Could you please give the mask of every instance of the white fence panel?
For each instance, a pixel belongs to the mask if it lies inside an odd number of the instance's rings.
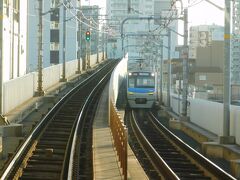
[[[235,136],[236,140],[236,143],[240,145],[240,124],[239,126],[240,122],[240,106],[231,106],[230,111],[230,134],[231,136]]]
[[[34,72],[13,80],[11,80],[3,83],[3,114],[7,113],[28,100],[33,97],[38,87],[38,72]],[[43,90],[45,90],[58,83],[62,77],[62,64],[57,64],[59,65],[54,65],[43,69],[43,83],[42,81]],[[71,76],[74,75],[77,70],[77,60],[72,60],[74,61],[70,61],[66,62],[66,78]],[[96,63],[96,55],[92,55],[91,58],[91,66],[95,65]],[[100,60],[101,58],[101,52],[99,58]]]
[[[76,74],[78,62],[78,60],[72,60],[74,61],[70,61],[66,63],[66,78],[68,78],[75,74]]]
[[[91,67],[95,65],[97,62],[97,54],[93,54],[92,56],[91,54],[90,61],[90,65]],[[100,59],[100,58],[99,57],[99,59]]]
[[[188,101],[190,102],[189,111],[190,121],[199,126],[219,136],[223,136],[223,105],[222,103],[214,102],[202,99],[200,99],[194,98],[196,99],[189,98]],[[240,145],[240,125],[239,127],[240,121],[240,106],[231,106],[230,109],[230,134],[231,136],[235,136],[236,140],[236,143]],[[171,107],[174,112],[178,114],[182,112],[182,105],[181,98],[182,98],[180,95],[180,102],[178,95],[174,94],[171,94]],[[163,99],[165,103],[167,95],[166,92],[163,92]]]
[[[171,94],[170,100],[171,102],[170,101],[172,109],[176,114],[181,114],[182,112],[182,97],[175,94]]]
[[[3,114],[5,114],[17,107],[19,105],[23,103],[27,100],[34,96],[34,74],[30,73],[22,77],[11,80],[3,83]]]
[[[43,89],[45,90],[57,83],[58,83],[61,77],[60,76],[62,69],[60,69],[60,65],[53,65],[55,66],[51,66],[43,69]]]
[[[190,101],[190,116],[191,122],[192,122],[209,131],[218,135],[222,135],[223,129],[223,125],[222,127],[223,121],[223,106],[221,103],[213,102],[205,100],[199,99],[193,99],[191,100]]]

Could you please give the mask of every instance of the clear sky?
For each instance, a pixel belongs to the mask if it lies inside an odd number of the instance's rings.
[[[209,3],[203,0],[191,0],[190,2],[190,6],[191,4],[193,5],[189,7],[189,26],[203,24],[211,24],[224,25],[224,11],[221,10],[215,7]],[[212,0],[210,1],[221,7],[224,7],[224,0]]]

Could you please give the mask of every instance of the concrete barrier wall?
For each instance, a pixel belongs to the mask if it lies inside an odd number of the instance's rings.
[[[126,57],[121,60],[121,61],[114,70],[111,76],[109,87],[109,99],[116,104],[117,99],[120,86],[124,79],[127,72],[127,62],[128,58],[126,55]]]
[[[53,86],[53,85],[58,83],[61,77],[61,75],[60,75],[62,71],[61,67],[63,67],[59,64],[57,65],[51,66],[43,69],[43,90],[45,90],[52,86]],[[35,81],[36,85],[37,86],[37,85],[38,77],[35,78],[36,82]],[[67,66],[66,67],[66,71],[68,71]],[[36,76],[38,76],[38,73],[36,73]],[[35,92],[37,89],[37,87],[36,87]]]
[[[28,100],[34,96],[36,89],[37,91],[38,74],[37,72],[33,72],[31,73],[26,75],[22,77],[8,81],[3,83],[3,115],[6,114],[15,108]],[[46,90],[59,82],[62,76],[62,64],[57,64],[59,65],[54,65],[43,69],[43,90],[46,91]],[[72,76],[76,73],[77,70],[78,60],[72,60],[74,61],[70,61],[66,62],[66,78],[68,78]],[[90,62],[91,62],[91,66],[95,66],[96,62],[96,55],[91,55]],[[101,56],[102,54],[100,52],[100,59],[101,61]]]
[[[190,105],[189,106],[189,113],[190,121],[199,126],[219,136],[223,136],[223,104],[202,99],[195,99],[189,98]],[[240,120],[240,106],[231,106],[230,111],[230,134],[231,136],[235,136],[236,140],[236,143],[240,145],[240,128],[239,124]],[[171,94],[171,107],[173,111],[177,114],[178,114],[178,95],[175,94]],[[167,94],[164,91],[163,96],[163,100],[165,104]],[[182,110],[182,104],[180,101],[180,114]]]
[[[31,73],[19,78],[17,78],[3,83],[3,93],[4,91],[3,100],[3,114],[5,114],[16,107],[16,105],[19,105],[23,103],[27,100],[34,96],[34,75],[35,74]]]
[[[223,129],[223,125],[222,127],[223,121],[223,105],[220,103],[213,102],[200,99],[194,99],[190,100],[190,121],[196,124],[203,128],[208,130],[213,133],[218,135],[222,135]]]
[[[171,107],[173,112],[177,114],[181,114],[182,112],[182,98],[181,94],[179,97],[177,94],[171,94],[170,101]],[[163,91],[163,102],[166,107],[167,104],[167,92],[165,91]]]
[[[179,96],[175,94],[171,94],[170,102],[171,100],[170,104],[171,103],[172,110],[177,114],[181,114],[182,112],[182,96]]]
[[[70,61],[66,63],[66,78],[68,78],[74,75],[74,73],[75,75],[77,70],[78,64],[78,60],[72,60],[74,61]],[[62,68],[62,65],[61,66]]]
[[[223,104],[221,103],[213,102],[205,100],[199,99],[193,99],[191,100],[190,101],[190,118],[192,122],[209,131],[218,135],[218,136],[222,136],[223,134],[223,127],[224,129],[223,122]],[[236,141],[240,146],[240,132],[239,134],[240,128],[239,124],[240,120],[240,107],[238,106],[231,106],[230,109],[230,135],[236,137]]]
[[[96,54],[92,55],[91,56],[90,61],[91,59],[90,64],[91,67],[95,65],[97,61],[97,55]],[[100,62],[100,57],[99,60]]]
[[[237,145],[238,143],[240,146],[240,125],[239,127],[240,119],[240,107],[238,106],[231,106],[230,115],[230,128],[231,132],[230,130],[231,135],[235,136],[236,138]]]

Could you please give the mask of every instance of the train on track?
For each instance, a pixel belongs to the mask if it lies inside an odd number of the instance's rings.
[[[148,71],[131,71],[133,72],[128,72],[127,79],[127,96],[128,104],[130,108],[152,108],[155,104],[157,96],[157,85],[156,74],[152,72]]]

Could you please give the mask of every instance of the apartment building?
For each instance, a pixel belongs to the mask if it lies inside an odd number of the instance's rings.
[[[0,67],[2,82],[22,76],[26,74],[27,54],[27,12],[26,10],[28,6],[28,2],[24,1],[14,0],[3,0],[1,2],[0,10],[2,13],[0,20],[0,32],[1,30],[0,37],[1,41],[0,43],[1,63]]]
[[[189,58],[196,58],[197,48],[198,47],[207,47],[211,46],[213,41],[223,41],[224,29],[224,27],[223,26],[213,25],[201,25],[197,26],[194,26],[190,27],[189,38]]]

